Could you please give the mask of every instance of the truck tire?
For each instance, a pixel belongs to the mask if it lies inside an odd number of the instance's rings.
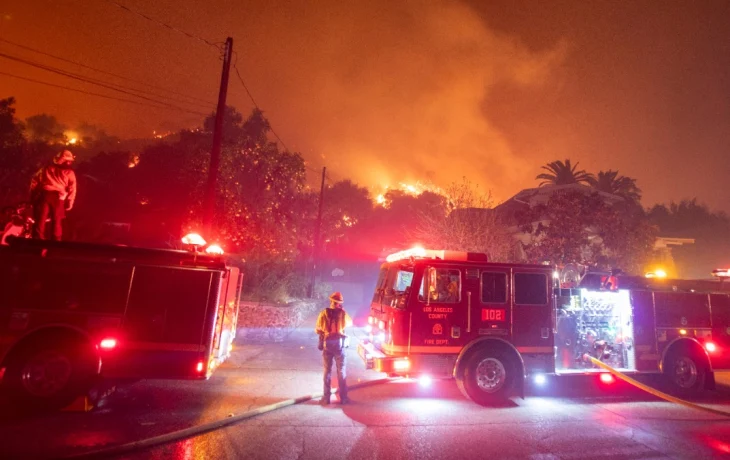
[[[19,410],[32,412],[57,410],[67,406],[80,396],[84,395],[91,385],[98,368],[98,357],[95,357],[89,345],[70,337],[45,337],[50,340],[36,340],[27,344],[14,352],[9,358],[3,382],[11,401]]]
[[[663,371],[666,381],[669,386],[669,391],[680,396],[695,396],[700,394],[704,389],[708,371],[705,362],[698,355],[698,353],[690,349],[682,348],[670,352],[664,361]]]
[[[489,406],[504,403],[510,397],[517,373],[513,360],[504,353],[493,350],[483,350],[474,353],[465,364],[463,380],[456,382],[460,389],[473,401],[484,406]]]

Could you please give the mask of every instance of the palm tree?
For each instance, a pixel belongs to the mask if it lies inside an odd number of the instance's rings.
[[[610,170],[599,172],[596,177],[590,177],[589,182],[592,187],[599,191],[620,196],[630,201],[638,202],[641,198],[641,191],[636,184],[636,180],[625,176],[619,176],[617,171]]]
[[[543,173],[535,177],[543,181],[538,186],[549,185],[563,185],[577,183],[589,182],[593,179],[593,175],[583,170],[577,170],[579,162],[572,166],[568,158],[563,162],[558,160],[551,162],[541,167],[550,173]]]

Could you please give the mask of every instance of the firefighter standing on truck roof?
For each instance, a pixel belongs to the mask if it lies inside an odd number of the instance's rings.
[[[60,241],[62,237],[62,225],[65,211],[70,211],[73,207],[77,192],[75,172],[70,168],[75,158],[71,151],[65,150],[56,155],[52,164],[41,169],[32,178],[30,188],[31,201],[33,205],[35,223],[33,229],[33,238],[46,239],[46,221],[50,217],[53,227],[53,232],[52,236],[54,240]]]
[[[350,401],[347,395],[345,348],[348,346],[346,342],[345,328],[352,325],[352,320],[343,308],[344,299],[340,292],[335,292],[329,297],[330,306],[319,313],[316,324],[315,331],[319,336],[319,349],[323,351],[324,374],[323,379],[323,396],[319,404],[326,405],[330,403],[331,389],[331,376],[333,360],[335,361],[337,370],[338,388],[337,392],[341,405]]]

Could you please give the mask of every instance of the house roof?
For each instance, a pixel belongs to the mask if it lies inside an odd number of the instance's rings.
[[[508,222],[514,223],[515,217],[519,211],[525,211],[534,206],[547,203],[554,194],[558,192],[569,191],[575,191],[583,193],[587,195],[593,194],[597,194],[603,198],[605,202],[612,205],[616,203],[625,201],[622,197],[604,192],[599,191],[587,185],[579,183],[559,185],[547,185],[539,187],[524,189],[519,192],[512,197],[495,207],[495,211]]]

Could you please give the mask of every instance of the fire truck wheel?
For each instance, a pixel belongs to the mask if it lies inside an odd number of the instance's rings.
[[[463,381],[461,385],[469,398],[481,405],[487,406],[501,403],[508,399],[516,375],[514,363],[507,355],[498,351],[487,350],[473,354],[466,364]]]
[[[690,350],[678,350],[672,352],[666,359],[666,364],[664,372],[670,387],[670,391],[676,394],[684,396],[690,396],[698,394],[704,390],[707,371],[705,364]]]
[[[89,347],[79,340],[64,337],[52,338],[56,340],[34,341],[20,348],[10,356],[5,376],[8,391],[13,401],[21,408],[28,411],[44,411],[57,410],[67,406],[78,397],[84,395],[91,385],[97,363]]]

